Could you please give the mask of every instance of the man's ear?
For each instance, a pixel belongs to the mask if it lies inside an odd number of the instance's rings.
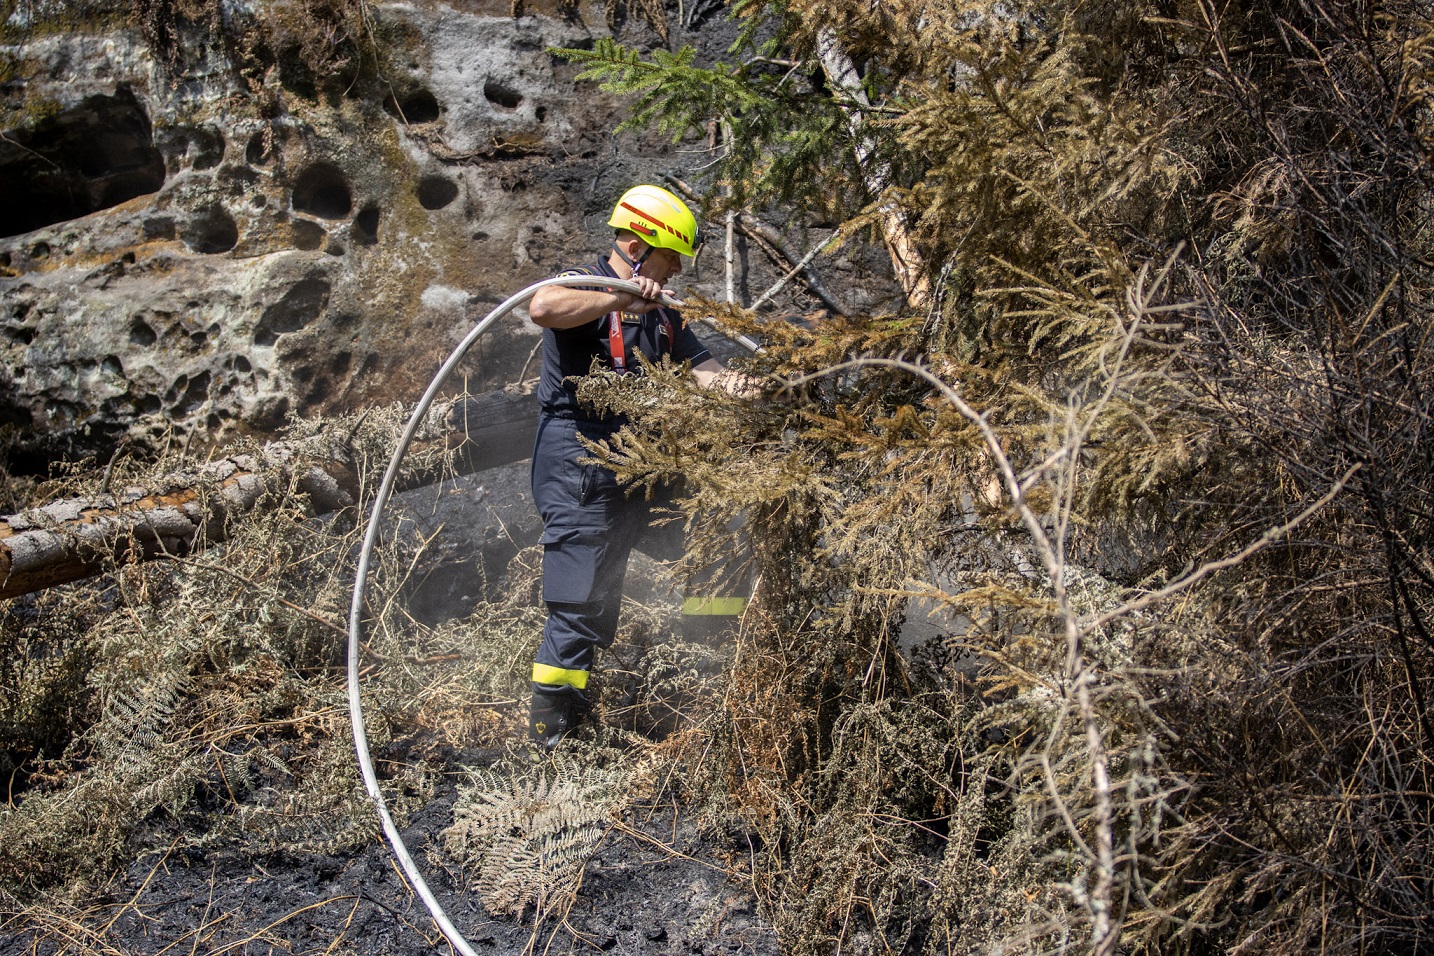
[[[635,234],[630,234],[620,241],[625,251],[632,260],[638,261],[647,249],[647,245],[645,241]]]

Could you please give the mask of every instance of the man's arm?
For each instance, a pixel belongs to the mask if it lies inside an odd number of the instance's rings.
[[[646,313],[661,306],[659,300],[664,291],[659,283],[647,277],[638,275],[627,281],[637,284],[642,291],[641,296],[619,291],[601,291],[560,286],[547,286],[539,290],[529,303],[529,315],[533,322],[540,327],[560,329],[573,328],[589,323],[612,312]]]

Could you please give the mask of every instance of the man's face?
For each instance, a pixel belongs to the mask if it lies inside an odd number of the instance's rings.
[[[653,248],[650,254],[642,266],[641,274],[661,283],[663,283],[681,273],[681,256],[674,250],[662,248]]]

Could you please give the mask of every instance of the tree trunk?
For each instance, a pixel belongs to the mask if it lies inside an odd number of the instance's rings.
[[[270,443],[257,453],[229,457],[209,464],[199,474],[170,476],[153,484],[169,490],[133,489],[120,494],[59,501],[0,520],[0,600],[95,575],[118,562],[145,560],[167,555],[182,555],[225,540],[231,521],[255,510],[272,491],[293,487],[307,495],[314,514],[336,511],[357,504],[361,483],[360,468],[342,444],[323,434],[314,439]],[[434,416],[447,436],[442,443],[454,452],[453,469],[460,474],[486,470],[530,456],[536,428],[536,410],[529,382],[527,387],[462,398]],[[400,475],[396,491],[431,483],[439,476],[426,472]]]
[[[853,140],[856,157],[870,195],[879,201],[892,182],[893,172],[890,163],[877,158],[875,139],[866,128],[863,113],[870,105],[855,65],[847,55],[834,29],[826,25],[818,33],[818,56],[828,81],[850,104],[847,108],[847,124]],[[898,204],[888,200],[879,205],[885,241],[908,304],[917,309],[930,308],[931,290],[924,257],[910,235],[904,212]]]

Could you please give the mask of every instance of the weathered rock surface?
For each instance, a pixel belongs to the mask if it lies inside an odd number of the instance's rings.
[[[602,250],[606,212],[624,187],[683,169],[690,159],[665,141],[611,134],[624,113],[613,98],[573,79],[578,71],[548,49],[586,46],[607,30],[601,8],[567,17],[421,3],[367,5],[387,41],[381,81],[328,97],[273,69],[260,78],[241,76],[217,51],[197,46],[177,77],[132,28],[30,31],[24,42],[2,47],[0,174],[15,199],[0,215],[0,426],[11,426],[11,470],[40,470],[55,453],[107,455],[119,440],[154,443],[174,436],[200,447],[243,434],[270,435],[292,415],[313,416],[417,397],[441,361],[473,323],[515,290]],[[519,314],[480,343],[456,384],[480,393],[518,378],[538,341],[537,330]],[[677,285],[720,295],[721,265],[715,262]],[[622,40],[658,43],[649,26],[632,20]],[[757,255],[746,266],[767,269]]]

